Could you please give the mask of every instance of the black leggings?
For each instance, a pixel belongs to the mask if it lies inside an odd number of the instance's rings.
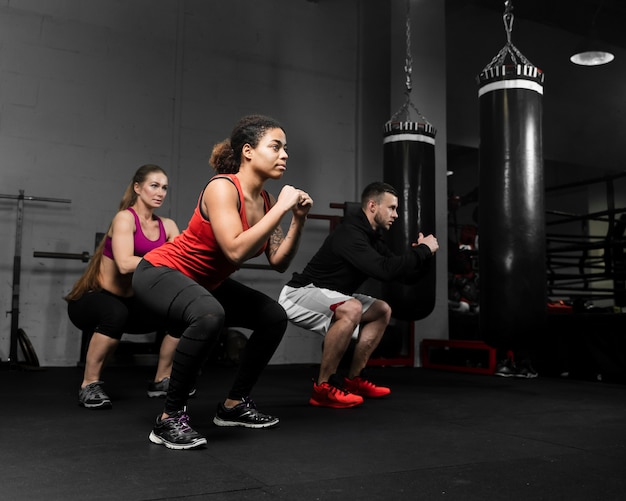
[[[285,311],[277,302],[266,295],[229,278],[211,292],[180,272],[166,267],[156,267],[142,259],[133,275],[133,286],[136,296],[159,315],[166,315],[169,325],[182,325],[183,329],[174,359],[169,389],[165,405],[165,413],[171,414],[184,408],[188,395],[194,384],[199,370],[211,349],[217,342],[223,328],[236,326],[252,330],[241,360],[236,378],[228,394],[228,398],[238,400],[248,396],[282,339],[288,323]]]
[[[161,321],[134,297],[121,297],[104,290],[90,291],[79,298],[68,302],[68,315],[73,324],[83,331],[96,332],[118,340],[126,333],[149,333],[160,330],[163,326]]]

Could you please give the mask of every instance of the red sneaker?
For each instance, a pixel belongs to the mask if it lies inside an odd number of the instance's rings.
[[[313,391],[309,402],[311,405],[318,406],[336,408],[348,408],[363,404],[363,399],[361,396],[350,393],[325,382],[318,385],[314,382],[313,387]]]
[[[390,394],[391,392],[390,388],[381,386],[377,386],[367,380],[358,376],[352,379],[345,378],[345,389],[351,393],[369,398],[376,398],[385,396]]]

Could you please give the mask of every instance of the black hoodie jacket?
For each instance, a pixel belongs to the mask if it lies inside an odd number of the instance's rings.
[[[328,237],[301,273],[294,273],[287,285],[296,288],[312,284],[317,287],[334,290],[351,296],[363,283],[366,279],[371,278],[386,282],[396,281],[404,283],[413,283],[423,274],[424,268],[430,264],[432,254],[429,247],[424,244],[409,248],[403,255],[394,255],[384,241],[381,232],[373,230],[365,214],[361,209],[345,216],[343,220]]]

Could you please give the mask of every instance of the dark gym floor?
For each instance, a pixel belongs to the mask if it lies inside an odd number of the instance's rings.
[[[105,374],[106,387],[114,403],[111,411],[90,411],[77,406],[77,391],[82,372],[79,368],[9,369],[0,371],[2,404],[0,490],[1,500],[259,500],[487,500],[626,500],[626,385],[558,378],[517,379],[407,367],[371,367],[368,374],[373,381],[393,387],[389,398],[367,401],[361,407],[343,410],[310,407],[307,402],[316,366],[269,366],[252,395],[260,409],[281,417],[280,427],[269,430],[225,429],[211,425],[215,405],[225,396],[234,368],[205,369],[197,384],[198,395],[188,403],[192,425],[210,440],[206,448],[190,451],[174,451],[150,443],[147,437],[164,401],[146,398],[145,387],[152,369],[144,366],[109,367]]]

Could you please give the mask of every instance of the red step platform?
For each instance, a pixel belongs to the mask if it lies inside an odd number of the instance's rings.
[[[422,339],[420,354],[422,366],[426,368],[482,374],[493,375],[496,367],[496,350],[482,341],[468,340]]]

